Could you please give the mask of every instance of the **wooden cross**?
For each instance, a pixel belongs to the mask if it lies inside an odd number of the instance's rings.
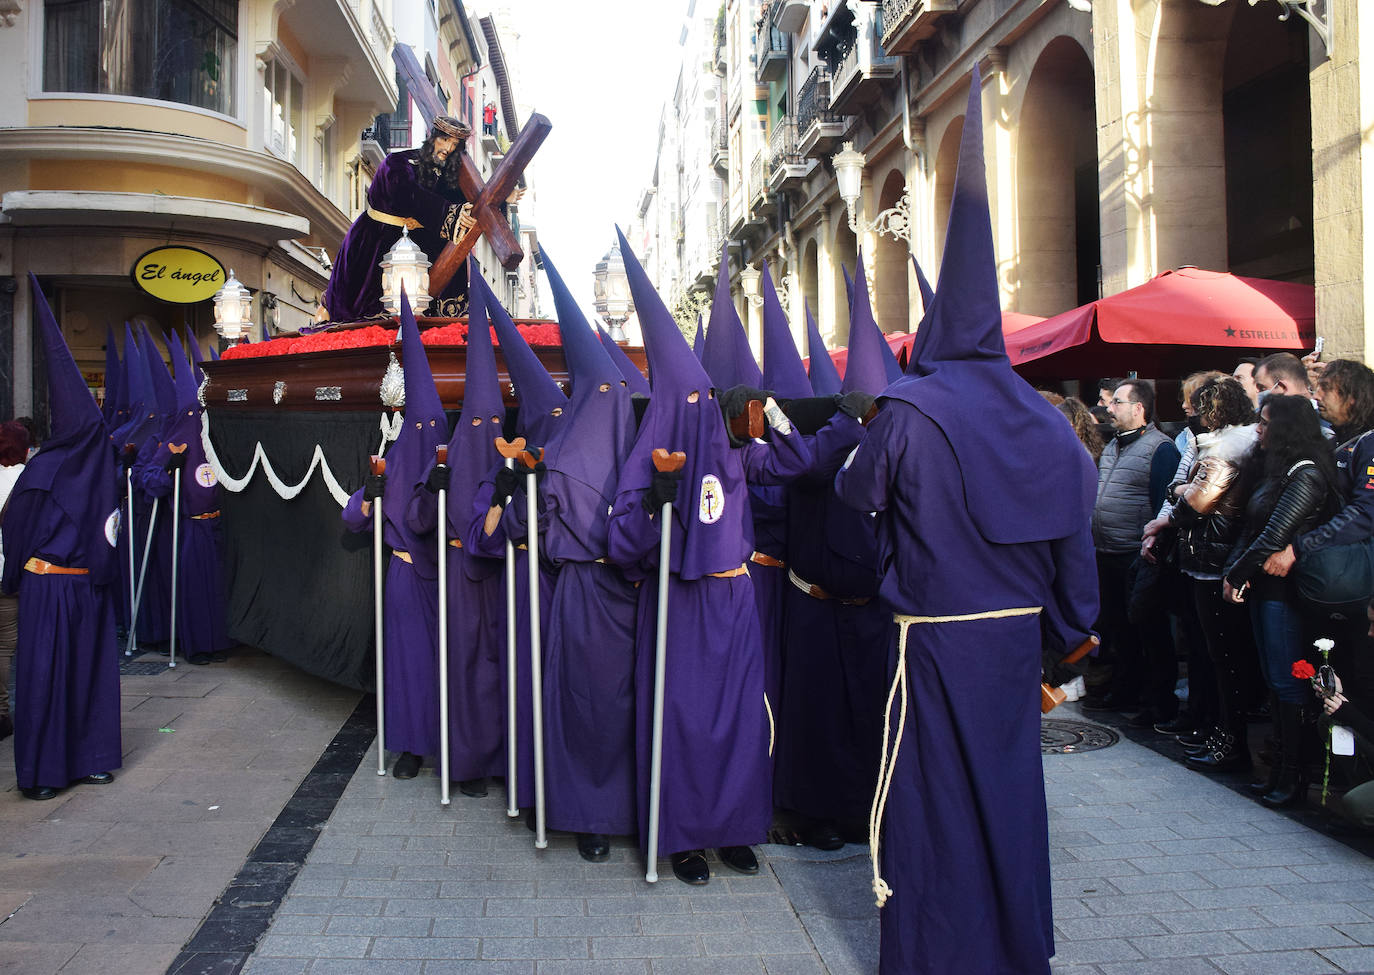
[[[522,175],[523,171],[551,130],[551,122],[540,113],[531,115],[488,182],[484,184],[472,157],[464,151],[460,159],[459,185],[464,197],[473,204],[471,212],[477,223],[456,243],[448,243],[430,269],[430,293],[440,295],[466,259],[480,236],[485,234],[498,260],[506,270],[514,270],[524,257],[523,250],[500,209]]]

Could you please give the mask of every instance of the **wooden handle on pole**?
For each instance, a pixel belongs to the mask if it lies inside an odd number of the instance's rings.
[[[685,466],[686,458],[685,452],[677,451],[671,453],[663,448],[657,448],[652,451],[652,461],[656,470],[660,472],[673,472],[681,470]]]
[[[436,459],[436,464],[440,466],[445,466],[447,462],[448,446],[445,444],[436,445],[435,451]]]
[[[1095,648],[1100,645],[1100,638],[1095,635],[1090,634],[1081,644],[1063,658],[1061,659],[1060,664],[1065,665],[1076,663],[1089,653]]]
[[[371,455],[369,461],[370,473],[374,475],[381,475],[385,473],[386,463],[384,458],[376,455]]]
[[[738,439],[753,439],[763,437],[766,429],[763,402],[756,400],[748,400],[745,411],[729,420],[729,430]]]
[[[525,438],[521,437],[517,437],[512,441],[507,441],[503,438],[499,437],[495,439],[495,445],[498,452],[504,459],[515,459],[525,452],[526,442]]]
[[[170,444],[169,442],[168,447],[169,451],[174,454],[180,454],[185,452],[188,446],[187,443],[175,444]]]

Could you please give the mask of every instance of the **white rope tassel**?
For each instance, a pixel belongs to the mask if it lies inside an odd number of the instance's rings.
[[[763,696],[766,711],[769,723],[770,732],[768,754],[770,758],[773,756],[775,743],[775,721],[768,696],[766,690]]]
[[[882,908],[894,892],[881,876],[879,856],[880,834],[885,808],[895,771],[898,754],[907,716],[909,692],[906,669],[906,648],[908,629],[912,621],[909,617],[898,620],[899,634],[896,673],[886,701],[884,715],[883,746],[880,762],[879,777],[869,820],[869,842],[873,873],[872,887],[877,907]],[[891,714],[893,702],[899,688],[901,692],[901,706],[895,742],[891,737]],[[891,754],[889,759],[889,742],[891,742]]]

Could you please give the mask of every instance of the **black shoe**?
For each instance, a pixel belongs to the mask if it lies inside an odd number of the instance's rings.
[[[1250,770],[1251,759],[1247,748],[1242,744],[1238,743],[1233,735],[1223,734],[1214,746],[1203,754],[1189,756],[1186,760],[1186,765],[1194,770],[1213,773]]]
[[[188,663],[193,665],[200,666],[208,665],[211,661],[209,655],[205,653],[197,653],[191,655],[186,658]]]
[[[729,846],[718,848],[718,854],[723,864],[740,873],[749,875],[758,874],[759,866],[756,856],[750,846]]]
[[[77,780],[75,784],[80,784],[103,785],[112,783],[115,779],[111,772],[100,772],[88,775]]]
[[[227,652],[223,651],[216,651],[209,654],[209,657],[212,662],[226,662],[228,658]]]
[[[487,781],[486,776],[479,776],[472,779],[464,780],[457,782],[458,789],[463,795],[475,798],[480,798],[488,796]]]
[[[709,867],[703,850],[698,849],[671,854],[671,862],[674,875],[681,881],[690,885],[698,886],[708,884],[710,877]]]
[[[14,730],[13,720],[9,715],[0,716],[0,740],[4,740],[12,735]]]
[[[1120,697],[1110,694],[1101,697],[1089,696],[1082,699],[1080,704],[1084,711],[1110,712],[1119,712],[1131,710],[1132,706]]]
[[[1199,729],[1195,719],[1186,712],[1180,712],[1177,716],[1167,721],[1158,722],[1153,726],[1154,730],[1162,734],[1177,736],[1193,733]]]
[[[30,788],[24,788],[20,790],[24,797],[33,800],[48,800],[54,798],[58,795],[58,790],[54,788],[46,786],[37,786]]]
[[[1197,748],[1207,744],[1218,731],[1212,727],[1199,728],[1189,733],[1175,736],[1178,743],[1185,748]]]
[[[1147,708],[1138,714],[1128,719],[1127,723],[1130,727],[1140,729],[1152,728],[1163,719],[1160,712],[1153,708]]]
[[[590,834],[578,833],[577,838],[577,847],[579,854],[584,860],[595,863],[607,861],[609,854],[609,837],[604,834]]]
[[[421,756],[404,751],[397,760],[393,768],[393,776],[398,779],[411,779],[416,777],[422,764]]]
[[[1280,766],[1274,787],[1259,798],[1263,804],[1271,808],[1281,808],[1300,804],[1306,799],[1307,785],[1298,768],[1284,767]]]
[[[838,850],[845,844],[834,820],[814,820],[801,830],[801,839],[806,845],[819,850],[828,851]]]

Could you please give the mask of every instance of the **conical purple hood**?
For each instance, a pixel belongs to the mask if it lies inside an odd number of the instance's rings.
[[[737,385],[760,386],[762,378],[743,326],[732,300],[729,281],[729,266],[726,253],[722,250],[717,286],[713,298],[709,322],[703,346],[701,361],[716,388],[727,389]]]
[[[193,370],[197,387],[203,382],[205,377],[202,365],[204,359],[199,342],[193,331],[188,328],[186,335],[188,342]]]
[[[51,432],[36,455],[29,460],[13,490],[14,496],[28,490],[42,490],[67,515],[78,533],[72,552],[49,553],[49,557],[73,558],[68,564],[90,569],[91,582],[106,586],[114,575],[115,559],[111,518],[117,518],[114,458],[101,413],[68,347],[35,275],[30,274],[33,302],[35,331],[44,356]],[[3,538],[6,554],[19,562],[40,553],[36,546],[44,541],[29,536],[35,526],[11,518],[4,526]]]
[[[448,499],[448,529],[450,537],[459,538],[466,532],[479,484],[502,460],[495,446],[496,438],[501,437],[506,412],[501,391],[487,310],[490,295],[476,262],[468,258],[469,300],[468,329],[462,410],[449,441],[448,463],[452,470]]]
[[[164,466],[170,456],[170,445],[185,445],[185,468],[181,480],[183,515],[201,514],[219,509],[219,490],[211,468],[207,461],[201,436],[202,412],[197,396],[198,387],[190,364],[179,336],[174,333],[169,349],[175,372],[176,410],[163,427],[160,436],[164,443],[148,462],[156,466]]]
[[[644,375],[628,356],[610,336],[598,325],[597,330],[601,343],[618,367],[631,392],[638,393],[648,396],[650,392],[649,382]]]
[[[854,282],[854,294],[850,317],[850,328],[846,369],[842,385],[842,392],[859,391],[877,395],[890,384],[884,350],[891,351],[873,316],[866,277],[858,273]],[[859,266],[862,267],[862,252],[859,253]]]
[[[448,422],[434,383],[426,351],[407,297],[403,291],[400,318],[400,351],[404,373],[405,401],[400,435],[386,454],[386,487],[383,499],[384,516],[409,549],[416,571],[428,580],[437,577],[437,560],[434,545],[427,536],[417,536],[407,525],[406,512],[419,485],[425,481],[436,460],[435,447],[449,441]]]
[[[1063,538],[1081,529],[1094,506],[1096,482],[1091,463],[1062,415],[1013,372],[1005,351],[982,147],[981,80],[976,64],[972,75],[944,253],[935,296],[914,341],[909,373],[886,390],[883,396],[909,403],[940,426],[959,463],[970,517],[982,535],[992,543],[1007,544]],[[1007,449],[1021,443],[1028,449]]]
[[[210,347],[209,352],[211,361],[219,361],[220,357],[219,351],[216,344]]]
[[[105,397],[101,412],[108,426],[112,426],[118,422],[116,418],[119,409],[120,389],[122,374],[122,368],[112,326],[107,323],[107,336],[105,348],[105,370],[104,377]]]
[[[741,461],[731,454],[723,418],[709,378],[625,239],[621,235],[620,248],[641,325],[650,366],[653,392],[642,420],[630,455],[625,461],[617,491],[616,512],[638,503],[653,477],[652,450],[682,451],[686,456],[680,492],[685,504],[674,506],[670,564],[685,580],[699,579],[705,574],[737,568],[748,554],[752,541],[752,521]],[[645,565],[626,565],[627,574],[643,577]]]
[[[780,303],[766,261],[762,271],[763,305],[763,353],[762,388],[773,391],[782,399],[808,398],[814,394],[791,333],[786,314]]]
[[[844,280],[847,304],[852,308],[854,300],[854,281],[847,269],[842,262],[841,267]],[[859,265],[863,264],[860,256]]]
[[[814,317],[808,305],[804,305],[808,337],[809,381],[816,396],[828,396],[841,392],[842,382],[837,369],[827,350]]]
[[[914,253],[911,258],[922,302],[923,316],[930,311],[934,297],[934,290],[931,286],[916,258]]]
[[[694,353],[700,362],[704,354],[704,347],[705,331],[700,313],[698,312],[692,348]]]
[[[542,446],[551,438],[561,416],[558,412],[567,406],[567,396],[554,381],[495,296],[488,291],[488,315],[497,335],[507,370],[514,388],[519,405],[517,424],[520,434],[526,438],[531,448]]]
[[[545,551],[555,561],[571,560],[588,561],[607,556],[607,514],[615,498],[622,460],[628,455],[636,432],[632,391],[576,304],[546,252],[542,261],[550,282],[574,389],[565,416],[547,445],[544,458],[550,477],[543,499],[554,502],[548,513],[558,524],[549,530]]]
[[[176,405],[179,413],[189,410],[199,411],[200,406],[198,400],[198,385],[193,368],[187,357],[182,343],[178,337],[172,341],[170,350],[174,368],[174,386],[176,394]]]
[[[156,431],[158,423],[157,407],[147,360],[140,346],[135,342],[131,328],[126,321],[125,328],[125,353],[124,357],[129,416],[125,423],[113,433],[113,442],[117,451],[122,450],[125,443],[133,443],[140,447],[144,440]]]
[[[153,398],[147,404],[155,406],[160,419],[164,421],[175,411],[176,399],[174,383],[151,335],[144,324],[142,328],[142,340],[139,345],[143,352],[153,394]]]

